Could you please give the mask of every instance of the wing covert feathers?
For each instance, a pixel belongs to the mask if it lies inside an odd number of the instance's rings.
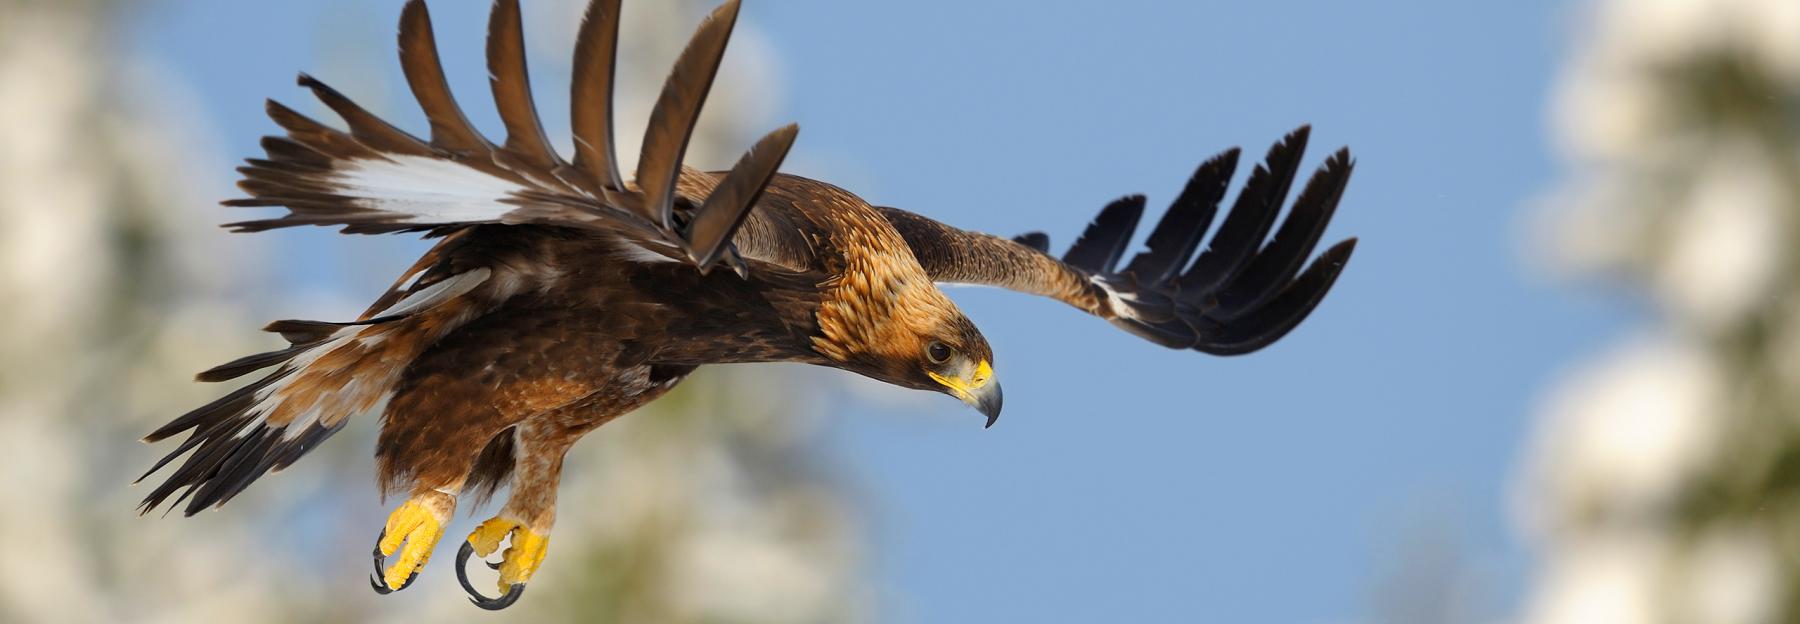
[[[616,80],[619,0],[591,0],[575,49],[571,116],[575,148],[573,165],[557,154],[546,136],[532,97],[518,0],[497,0],[490,15],[486,52],[492,94],[506,130],[505,142],[497,146],[474,128],[448,87],[425,0],[409,0],[402,11],[398,39],[401,65],[412,92],[430,124],[429,138],[420,139],[386,122],[317,79],[303,74],[298,80],[348,125],[348,132],[323,124],[271,100],[267,113],[287,134],[264,139],[266,157],[247,160],[240,186],[250,197],[225,201],[226,206],[288,208],[288,215],[227,224],[238,232],[304,225],[342,226],[344,233],[444,232],[472,224],[552,225],[601,231],[665,256],[688,259],[703,271],[720,262],[746,270],[729,239],[785,157],[797,130],[791,126],[776,130],[749,152],[716,188],[725,197],[681,197],[684,156],[738,15],[738,1],[727,1],[702,22],[672,70],[651,115],[634,185],[620,179],[610,101]]]

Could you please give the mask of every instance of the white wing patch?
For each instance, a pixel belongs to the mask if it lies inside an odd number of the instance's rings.
[[[1100,276],[1090,277],[1090,282],[1101,288],[1108,297],[1108,304],[1116,316],[1126,319],[1135,320],[1139,317],[1133,306],[1128,304],[1137,300],[1135,294],[1127,293],[1122,293],[1116,290]]]
[[[634,244],[624,244],[619,246],[618,255],[621,259],[631,262],[647,264],[664,263],[677,263],[677,260]]]
[[[375,315],[375,317],[399,316],[411,314],[468,292],[486,281],[491,275],[490,269],[482,267],[440,281],[408,295],[388,308]]]
[[[429,223],[493,222],[518,206],[502,202],[528,188],[451,161],[430,157],[406,155],[388,155],[382,159],[359,159],[349,161],[331,174],[338,187],[337,193],[348,197],[359,207],[395,214],[405,221]]]

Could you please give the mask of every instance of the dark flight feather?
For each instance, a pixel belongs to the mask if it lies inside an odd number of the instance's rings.
[[[1279,292],[1305,265],[1307,255],[1317,244],[1332,216],[1354,169],[1354,163],[1347,150],[1340,150],[1328,158],[1319,172],[1309,182],[1296,201],[1292,210],[1275,234],[1230,286],[1217,294],[1218,306],[1210,315],[1220,318],[1231,319],[1258,308]]]
[[[738,13],[738,0],[730,0],[713,11],[699,27],[678,59],[651,113],[635,179],[645,198],[642,215],[666,229],[673,227],[673,208],[676,183],[687,147],[722,58]]]
[[[1035,250],[1041,253],[1048,253],[1050,242],[1048,235],[1043,232],[1030,232],[1012,238],[1013,242],[1020,244]]]
[[[320,172],[331,168],[331,158],[288,137],[266,136],[259,142],[268,159],[257,159],[256,165],[268,168],[279,166],[285,169],[302,169],[314,172]]]
[[[767,135],[746,152],[704,202],[690,225],[688,238],[690,259],[704,272],[718,259],[777,171],[797,137],[799,129],[797,125],[790,124]]]
[[[301,73],[296,80],[298,84],[309,89],[349,126],[351,136],[368,147],[384,152],[423,156],[434,155],[434,150],[425,142],[379,118],[333,88],[305,73]]]
[[[1111,202],[1101,211],[1063,257],[1065,263],[1092,273],[1110,273],[1125,250],[1145,208],[1146,198],[1141,195],[1130,195]]]
[[[564,164],[551,147],[538,117],[531,93],[519,2],[515,0],[497,0],[490,15],[487,48],[490,82],[498,111],[507,131],[505,148],[531,165],[547,171],[556,169]]]
[[[1139,280],[1160,284],[1186,265],[1209,227],[1236,167],[1240,150],[1233,148],[1204,162],[1191,177],[1181,193],[1161,219],[1146,241],[1147,250],[1134,256],[1122,272],[1134,274]]]
[[[1213,236],[1208,248],[1180,278],[1179,289],[1191,296],[1212,292],[1233,279],[1259,247],[1278,214],[1296,173],[1310,135],[1310,126],[1302,126],[1271,147],[1263,163],[1254,170],[1224,222]]]
[[[615,62],[619,28],[620,0],[592,0],[584,16],[574,51],[571,97],[571,123],[575,141],[575,165],[610,190],[623,190],[624,186],[617,164],[612,109],[612,101],[616,70]]]
[[[400,59],[403,71],[414,95],[427,117],[431,127],[430,145],[461,155],[485,157],[494,148],[471,124],[452,95],[441,65],[428,8],[424,0],[409,0],[403,9],[399,32]]]
[[[1253,313],[1209,329],[1194,348],[1206,353],[1223,356],[1244,354],[1258,350],[1280,339],[1306,318],[1324,298],[1346,266],[1358,240],[1352,237],[1334,245],[1311,264],[1303,274],[1277,296]]]
[[[265,104],[266,113],[276,124],[282,127],[296,143],[324,157],[343,160],[377,158],[378,153],[349,135],[310,118],[270,98]]]

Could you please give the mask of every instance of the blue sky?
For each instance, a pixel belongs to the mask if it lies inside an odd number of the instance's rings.
[[[1448,542],[1481,617],[1510,613],[1531,569],[1508,500],[1535,404],[1549,382],[1630,322],[1630,308],[1573,294],[1524,268],[1521,210],[1557,178],[1544,124],[1547,96],[1570,30],[1570,10],[1545,0],[1508,3],[1166,2],[1123,0],[1102,5],[924,0],[902,3],[751,0],[742,17],[765,35],[779,63],[782,89],[770,121],[802,124],[793,172],[844,181],[873,202],[903,207],[967,228],[1006,234],[1045,229],[1059,251],[1107,200],[1143,191],[1159,211],[1203,158],[1235,144],[1255,154],[1301,122],[1315,124],[1309,168],[1340,144],[1352,146],[1359,168],[1327,238],[1362,237],[1354,262],[1314,317],[1279,344],[1251,356],[1223,359],[1161,349],[1055,303],[1000,291],[960,289],[950,292],[992,341],[1007,392],[1006,415],[992,431],[951,399],[895,405],[842,394],[827,442],[857,485],[870,525],[880,606],[891,621],[1216,621],[1339,622],[1370,618],[1384,578],[1418,552]],[[292,73],[361,53],[379,77],[395,72],[389,46],[399,2],[251,3],[205,0],[141,9],[132,32],[136,48],[192,86],[205,113],[218,121],[220,180],[271,126],[260,113],[263,97],[301,100]],[[437,2],[436,17],[456,87],[479,100],[478,40],[486,4]],[[355,257],[301,276],[323,284],[355,272]],[[540,71],[540,86],[563,80]]]

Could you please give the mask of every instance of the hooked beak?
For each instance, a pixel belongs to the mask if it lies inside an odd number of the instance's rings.
[[[1003,403],[1003,395],[1001,387],[997,382],[992,382],[974,392],[971,397],[963,400],[987,418],[984,428],[991,428],[995,423],[1000,415]]]
[[[981,361],[973,370],[958,376],[942,376],[935,373],[928,373],[933,379],[947,388],[950,393],[988,418],[985,427],[991,427],[997,421],[1003,405],[1003,395],[1000,385],[993,377],[991,366],[987,361]]]

